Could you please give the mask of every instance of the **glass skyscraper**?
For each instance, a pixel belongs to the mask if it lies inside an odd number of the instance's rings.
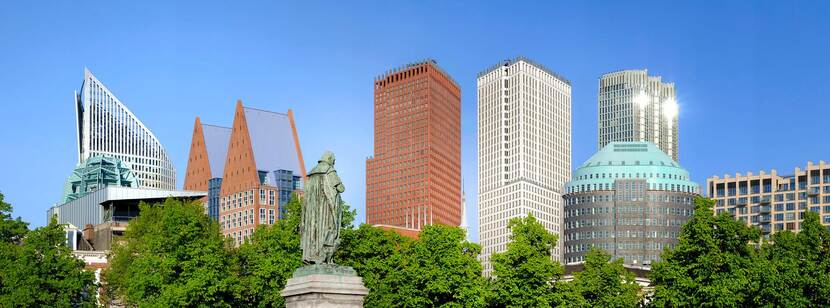
[[[608,143],[616,141],[648,141],[655,144],[675,161],[678,161],[678,108],[674,83],[665,83],[660,76],[649,76],[647,70],[623,70],[603,75],[599,80],[598,101],[598,149],[605,147]]]
[[[80,92],[75,93],[78,151],[78,165],[82,164],[89,158],[99,156],[117,158],[129,167],[138,180],[139,188],[176,189],[176,174],[175,169],[166,151],[159,141],[147,127],[106,87],[86,68],[84,74],[84,80]]]

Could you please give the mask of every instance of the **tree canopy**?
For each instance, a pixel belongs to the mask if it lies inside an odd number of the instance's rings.
[[[490,305],[496,307],[530,307],[551,306],[556,304],[556,285],[554,281],[559,280],[564,272],[561,265],[551,259],[551,252],[556,246],[558,237],[544,228],[531,214],[524,218],[512,218],[507,225],[511,233],[506,252],[493,254],[490,261],[493,267],[493,274],[494,278],[491,284],[492,295],[489,301]]]
[[[635,276],[623,267],[623,259],[611,260],[611,255],[597,248],[592,248],[586,255],[583,271],[574,274],[573,289],[584,300],[584,304],[589,307],[637,307],[640,302],[640,287],[635,281]]]
[[[110,256],[109,267],[105,272],[105,277],[109,291],[127,304],[143,306],[232,306],[239,283],[234,256],[228,248],[228,241],[221,235],[218,224],[208,218],[200,204],[168,199],[163,204],[151,205],[141,203],[139,216],[130,221],[122,241],[114,245]]]
[[[3,195],[0,193],[0,233],[4,237],[0,241],[0,303],[5,306],[95,307],[97,288],[94,282],[94,276],[92,272],[84,270],[84,262],[73,256],[70,250],[65,244],[66,239],[63,227],[53,217],[48,225],[31,231],[27,231],[27,224],[18,219],[11,219],[10,213],[12,209],[10,204],[3,202]]]

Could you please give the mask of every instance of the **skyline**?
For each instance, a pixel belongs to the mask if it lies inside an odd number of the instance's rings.
[[[372,86],[374,78],[387,70],[425,58],[434,58],[462,87],[462,167],[472,239],[477,240],[475,74],[505,59],[523,55],[570,79],[573,84],[573,168],[596,152],[597,81],[603,73],[625,69],[645,69],[676,85],[680,112],[681,165],[689,171],[693,180],[702,186],[708,176],[774,169],[786,173],[807,161],[830,160],[830,144],[812,142],[821,137],[822,119],[830,110],[823,102],[829,93],[821,74],[830,67],[823,57],[830,44],[820,38],[830,30],[826,21],[827,5],[810,10],[798,9],[779,3],[700,5],[658,3],[636,7],[608,3],[608,12],[598,12],[583,4],[545,4],[532,8],[522,5],[510,26],[491,22],[505,12],[498,6],[484,7],[460,3],[442,3],[431,7],[408,4],[332,4],[338,8],[282,6],[242,4],[162,4],[145,7],[58,3],[55,7],[41,8],[16,2],[1,13],[0,38],[7,47],[0,58],[0,82],[7,86],[0,132],[3,150],[0,156],[0,191],[15,208],[14,214],[38,227],[46,223],[46,209],[59,202],[63,184],[75,166],[77,149],[72,95],[80,86],[86,66],[159,138],[176,166],[178,188],[183,183],[193,122],[198,115],[203,122],[230,127],[229,116],[238,98],[249,107],[270,110],[295,110],[302,153],[314,161],[325,149],[336,152],[339,172],[347,187],[343,197],[358,213],[357,222],[365,221],[365,158],[372,154]],[[615,16],[630,24],[633,34],[624,39],[607,32],[620,23]],[[411,16],[416,17],[394,29],[381,27]],[[618,16],[657,16],[650,21]],[[319,123],[340,121],[336,127],[319,127]],[[98,23],[103,20],[120,21],[103,27]],[[75,18],[72,12],[83,12],[83,18]]]

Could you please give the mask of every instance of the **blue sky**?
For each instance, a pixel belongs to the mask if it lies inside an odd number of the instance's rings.
[[[476,118],[475,75],[501,60],[524,54],[573,81],[573,166],[578,166],[596,150],[596,97],[598,76],[608,71],[642,67],[676,84],[680,109],[680,162],[700,184],[709,176],[773,169],[786,174],[809,161],[830,160],[828,81],[830,46],[830,6],[824,2],[748,1],[692,1],[684,3],[610,1],[546,2],[423,1],[339,2],[293,1],[288,3],[227,1],[169,2],[53,1],[11,1],[0,10],[0,83],[3,87],[0,127],[0,190],[19,215],[36,227],[46,222],[45,210],[60,199],[63,183],[77,161],[72,93],[80,87],[84,66],[89,68],[161,139],[175,163],[181,187],[194,118],[199,115],[205,123],[229,126],[236,98],[248,106],[277,111],[294,108],[303,152],[309,166],[325,149],[337,153],[339,172],[347,187],[344,197],[358,212],[358,220],[364,221],[365,158],[373,152],[372,79],[386,70],[418,59],[433,58],[462,86],[462,164],[473,240],[477,239],[476,192]]]

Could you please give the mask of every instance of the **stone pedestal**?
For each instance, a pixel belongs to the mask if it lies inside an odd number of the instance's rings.
[[[287,282],[285,288],[281,293],[285,300],[286,308],[325,307],[363,307],[363,301],[369,290],[363,285],[362,280],[352,268],[334,265],[310,265],[299,268]]]

